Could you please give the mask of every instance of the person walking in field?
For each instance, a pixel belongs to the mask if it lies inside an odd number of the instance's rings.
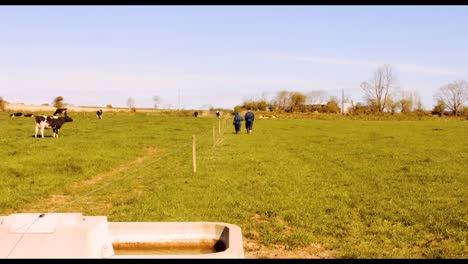
[[[235,128],[236,134],[240,134],[241,128],[241,123],[243,120],[243,119],[239,112],[236,112],[236,114],[233,121],[233,124]]]
[[[245,115],[245,121],[246,129],[248,134],[251,134],[253,126],[254,119],[254,115],[252,111],[251,113],[251,108],[248,108],[248,110],[246,114]]]

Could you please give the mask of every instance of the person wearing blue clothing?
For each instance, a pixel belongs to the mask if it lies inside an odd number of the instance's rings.
[[[251,108],[248,108],[248,110],[246,114],[245,115],[245,121],[246,129],[248,134],[251,134],[254,120],[254,115],[252,111],[251,113]]]
[[[240,134],[241,128],[241,121],[243,121],[243,119],[239,112],[236,112],[236,114],[233,121],[233,124],[235,128],[236,134]]]

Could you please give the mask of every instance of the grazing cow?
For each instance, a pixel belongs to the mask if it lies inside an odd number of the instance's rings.
[[[99,110],[96,112],[98,119],[102,119],[102,116],[103,112],[101,108],[100,110]]]
[[[53,116],[58,116],[56,115],[61,114],[63,113],[66,117],[67,113],[67,108],[56,108],[58,109],[54,112]]]
[[[216,111],[216,115],[219,119],[221,115],[220,111]]]
[[[58,137],[59,131],[59,130],[65,122],[70,122],[74,121],[70,117],[65,115],[64,117],[51,116],[36,116],[35,121],[36,119],[35,138],[37,138],[37,134],[39,129],[41,129],[41,133],[43,139],[44,137],[44,129],[53,129],[53,137]]]
[[[194,111],[194,116],[197,117],[198,117],[199,113],[196,111],[195,113]]]
[[[16,117],[21,116],[24,114],[20,112],[18,113],[14,113],[10,114],[10,117]]]
[[[24,114],[24,117],[30,117],[34,116],[34,114]]]

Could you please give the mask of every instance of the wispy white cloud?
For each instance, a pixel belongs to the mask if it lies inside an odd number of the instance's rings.
[[[396,64],[396,67],[401,70],[406,71],[414,72],[431,74],[440,75],[449,75],[461,77],[465,74],[461,71],[452,69],[427,66],[423,65],[405,64]]]
[[[243,95],[260,94],[262,87],[268,87],[275,82],[270,79],[263,77],[213,73],[170,71],[132,71],[120,70],[132,65],[119,65],[117,70],[84,69],[80,68],[37,71],[29,70],[14,72],[0,72],[0,87],[4,87],[2,91],[2,96],[9,101],[15,103],[31,103],[40,104],[45,102],[49,103],[55,96],[60,95],[66,98],[66,102],[78,105],[100,105],[111,104],[115,106],[124,106],[128,97],[133,97],[139,107],[152,107],[152,95],[161,95],[164,104],[170,104],[174,106],[178,104],[178,91],[180,91],[180,100],[181,106],[190,107],[198,107],[203,104],[221,107],[228,107],[241,103]],[[16,91],[29,91],[26,93],[20,93]]]
[[[376,62],[363,60],[355,60],[335,58],[315,57],[310,57],[290,56],[281,56],[282,58],[299,61],[303,61],[317,63],[321,64],[340,65],[348,65],[369,66],[374,66],[380,64],[380,62]]]
[[[122,64],[97,65],[88,67],[74,65],[64,68],[55,67],[36,69],[29,68],[0,70],[0,85],[3,97],[12,102],[37,103],[50,102],[55,96],[60,95],[64,96],[68,103],[79,105],[104,105],[109,103],[115,106],[125,106],[127,98],[131,96],[135,98],[138,106],[151,107],[153,95],[160,95],[163,99],[163,104],[178,105],[178,91],[181,91],[181,105],[197,107],[204,104],[219,104],[219,106],[232,106],[241,103],[243,96],[252,97],[260,96],[264,91],[268,91],[272,95],[283,89],[305,92],[312,90],[325,90],[331,95],[340,95],[343,88],[347,95],[354,95],[358,99],[361,91],[359,85],[361,81],[367,74],[363,76],[351,75],[338,78],[324,74],[304,75],[275,74],[267,71],[246,74],[219,70],[211,71],[205,71],[194,69],[180,69],[163,67],[159,65]],[[385,62],[336,58],[285,56],[279,54],[267,54],[268,58],[293,60],[322,64],[362,67],[367,72]],[[428,74],[461,75],[461,72],[449,69],[429,67],[412,64],[392,64],[400,71],[418,72]],[[430,94],[439,84],[433,84],[429,82],[420,85],[430,101]],[[17,91],[29,91],[21,94]]]
[[[315,57],[289,56],[278,56],[284,59],[299,61],[303,61],[321,64],[340,65],[361,66],[372,67],[376,67],[387,62],[382,61],[377,61],[361,60],[338,58]],[[462,71],[454,69],[446,68],[435,67],[426,65],[410,64],[392,63],[387,63],[395,66],[397,70],[409,72],[413,72],[426,74],[441,75],[449,75],[453,76],[462,77],[465,73]]]

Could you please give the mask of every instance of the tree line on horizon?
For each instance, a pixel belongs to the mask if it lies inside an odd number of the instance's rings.
[[[377,68],[370,79],[361,83],[360,86],[364,94],[364,102],[355,102],[347,98],[343,98],[339,99],[335,96],[329,96],[325,90],[315,90],[305,93],[294,91],[282,90],[278,92],[273,99],[267,100],[267,94],[263,93],[259,99],[245,99],[243,103],[234,107],[234,112],[238,112],[249,108],[255,111],[288,112],[341,113],[347,112],[349,114],[380,114],[387,113],[394,114],[398,112],[403,113],[415,113],[419,115],[449,115],[460,116],[458,115],[468,116],[468,108],[465,104],[468,100],[468,83],[464,80],[459,79],[440,87],[434,95],[436,103],[431,110],[424,109],[418,91],[408,91],[400,90],[397,84],[397,76],[393,66],[386,64]],[[66,105],[62,96],[56,96],[52,103],[54,107],[61,108]],[[155,95],[152,99],[155,110],[160,106],[162,100],[160,96]],[[132,112],[136,112],[135,100],[131,97],[127,101],[127,105]],[[0,111],[5,111],[7,102],[0,96]],[[108,104],[106,108],[112,108],[112,105]],[[346,108],[342,109],[345,102]]]
[[[377,68],[370,79],[361,83],[360,87],[364,94],[364,102],[355,102],[347,98],[342,98],[341,100],[334,96],[328,96],[326,91],[322,90],[314,90],[307,93],[303,93],[295,91],[282,90],[278,92],[273,99],[267,100],[265,93],[258,99],[245,99],[243,103],[234,107],[235,112],[250,108],[257,111],[288,112],[341,113],[346,111],[350,114],[380,114],[387,113],[394,114],[398,112],[403,113],[415,113],[421,115],[449,115],[460,116],[458,115],[468,116],[468,107],[464,105],[468,99],[468,83],[464,80],[456,80],[440,87],[434,95],[436,103],[431,110],[424,109],[418,90],[408,91],[400,90],[397,84],[397,76],[393,66],[386,64]],[[348,108],[341,109],[340,105],[344,105],[345,102]]]

